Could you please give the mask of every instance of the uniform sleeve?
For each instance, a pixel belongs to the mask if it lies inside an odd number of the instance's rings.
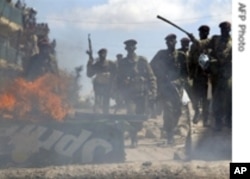
[[[166,71],[164,70],[165,64],[164,66],[162,58],[163,54],[162,56],[162,51],[158,51],[151,61],[150,64],[151,67],[153,72],[157,79],[164,78],[166,75]]]
[[[157,92],[157,88],[156,77],[152,69],[150,64],[147,62],[145,62],[146,69],[148,76],[149,87],[149,91],[153,97],[156,97]]]

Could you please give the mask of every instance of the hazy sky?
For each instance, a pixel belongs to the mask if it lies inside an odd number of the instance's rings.
[[[166,48],[164,37],[170,33],[175,33],[179,41],[185,34],[172,26],[156,18],[158,14],[172,21],[183,28],[192,33],[197,37],[198,33],[197,28],[204,23],[211,27],[211,35],[219,33],[218,23],[226,20],[231,22],[232,10],[232,0],[52,0],[22,0],[29,6],[33,7],[38,11],[37,18],[37,22],[48,22],[51,30],[49,37],[57,40],[57,54],[60,67],[69,71],[73,71],[76,66],[84,65],[84,70],[82,73],[82,77],[80,82],[82,86],[82,93],[89,93],[92,88],[91,79],[86,77],[86,65],[88,58],[85,52],[88,48],[87,39],[89,33],[91,34],[94,56],[99,49],[104,47],[108,49],[108,59],[115,60],[116,53],[126,54],[123,42],[128,39],[133,38],[138,41],[137,48],[137,54],[145,56],[150,61],[158,50]],[[180,47],[178,42],[177,47]]]

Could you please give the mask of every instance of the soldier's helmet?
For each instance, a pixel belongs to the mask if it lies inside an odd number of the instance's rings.
[[[199,31],[209,32],[210,31],[210,27],[206,25],[202,25],[198,28],[198,32]]]

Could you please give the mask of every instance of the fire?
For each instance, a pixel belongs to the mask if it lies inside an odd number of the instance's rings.
[[[46,74],[31,82],[21,78],[14,80],[13,84],[8,87],[4,92],[0,93],[0,113],[3,117],[5,115],[12,116],[12,118],[19,119],[54,119],[60,121],[62,121],[69,112],[71,110],[69,101],[68,84],[67,80],[52,74]]]

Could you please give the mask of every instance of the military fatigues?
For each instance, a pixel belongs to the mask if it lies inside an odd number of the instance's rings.
[[[147,114],[148,101],[150,96],[156,96],[156,80],[154,75],[150,66],[145,58],[140,56],[136,56],[132,61],[129,57],[125,57],[125,58],[122,62],[121,69],[118,70],[120,74],[118,79],[122,79],[122,83],[121,86],[123,86],[125,90],[123,92],[123,97],[125,100],[126,105],[128,114]],[[142,122],[131,122],[132,128],[130,132],[132,143],[137,143],[137,132],[142,129]]]
[[[113,80],[115,75],[116,70],[116,66],[114,62],[107,60],[102,61],[98,60],[98,61],[94,63],[91,61],[88,62],[87,67],[87,76],[92,78],[95,74],[95,76],[93,80],[93,85],[95,96],[94,112],[98,112],[100,106],[102,110],[102,112],[106,114],[109,113],[110,99],[111,92],[113,84]]]
[[[186,61],[184,62],[183,63],[183,67],[184,65],[186,69],[182,69],[185,71],[185,76],[183,76],[183,80],[184,84],[183,84],[186,91],[191,101],[193,101],[192,87],[190,81],[189,76],[190,78],[189,72],[190,74],[189,70],[188,65],[189,60],[188,62],[190,52],[189,47],[190,40],[189,39],[184,37],[184,38],[181,39],[181,43],[186,43],[187,46],[188,44],[187,48],[182,47],[177,50],[181,52],[187,57],[185,57]]]
[[[124,107],[124,102],[123,95],[122,95],[124,90],[121,84],[123,82],[116,78],[118,77],[116,76],[114,87],[114,92],[113,90],[114,96],[114,98],[116,103],[116,107],[114,113],[116,113],[120,108]],[[122,69],[122,65],[121,62],[123,58],[123,55],[122,54],[118,54],[117,56],[116,67],[118,69]]]
[[[186,58],[185,54],[179,51],[175,50],[172,52],[168,50],[159,50],[150,63],[155,74],[157,79],[157,84],[158,90],[157,99],[163,106],[164,129],[166,130],[168,142],[171,143],[173,140],[174,130],[178,123],[181,112],[182,105],[181,98],[182,94],[183,80],[186,75],[187,77],[187,70],[185,62],[186,62]]]
[[[156,85],[156,79],[150,66],[145,58],[141,56],[135,54],[132,56],[128,55],[122,60],[118,69],[117,79],[119,83],[119,89],[123,89],[122,94],[126,104],[127,110],[127,114],[140,114],[145,115],[147,114],[148,102],[149,98],[154,98],[156,95],[157,86]],[[130,122],[131,126],[130,135],[131,139],[131,143],[133,147],[137,145],[137,132],[142,129],[142,122]],[[124,42],[127,46],[133,46],[137,43],[133,39],[128,41]]]
[[[198,44],[202,47],[211,48],[211,59],[209,65],[209,71],[211,75],[212,90],[213,100],[213,113],[215,120],[215,126],[217,130],[220,130],[222,126],[223,118],[225,118],[225,121],[228,126],[231,127],[232,102],[232,90],[231,86],[232,78],[232,41],[231,36],[225,38],[224,36],[215,35],[211,39]]]
[[[209,49],[205,48],[199,48],[193,44],[192,44],[190,49],[189,58],[189,72],[190,77],[193,81],[192,92],[192,102],[194,110],[195,110],[194,123],[197,123],[199,118],[200,112],[200,106],[202,110],[202,116],[204,125],[206,125],[208,120],[209,108],[209,100],[207,99],[208,89],[208,75],[201,67],[198,62],[199,56],[203,53],[209,55]],[[210,39],[203,39],[205,40],[200,40],[201,43],[208,41]]]

